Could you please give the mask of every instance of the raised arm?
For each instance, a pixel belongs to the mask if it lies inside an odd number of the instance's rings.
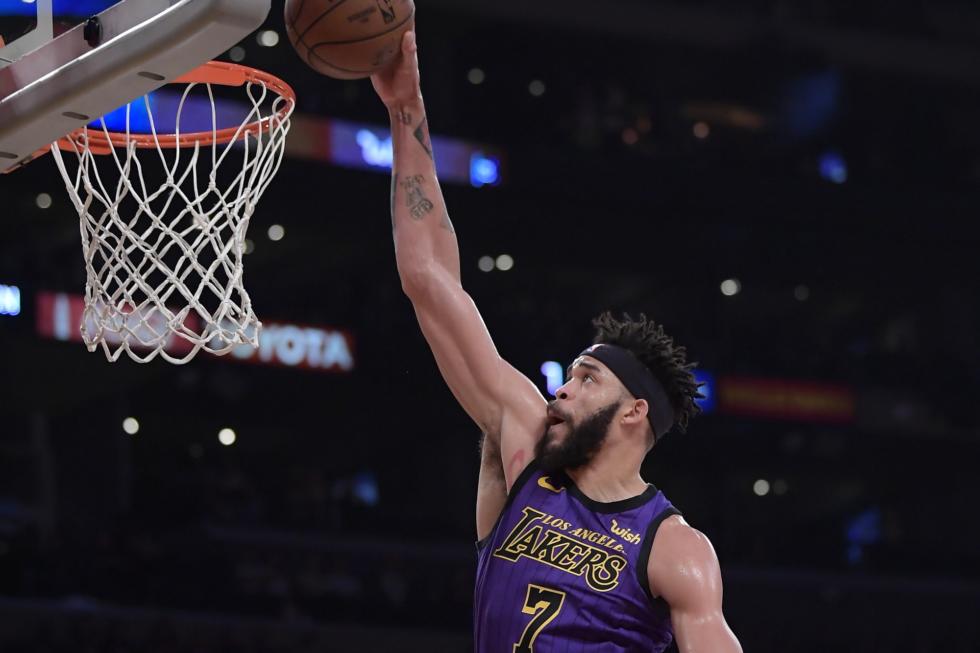
[[[390,113],[394,152],[391,205],[397,266],[403,289],[412,302],[423,333],[432,350],[438,366],[455,397],[500,454],[508,489],[533,455],[534,445],[544,432],[547,404],[534,384],[500,357],[474,302],[461,286],[458,245],[437,178],[427,118],[420,88],[415,34],[409,31],[404,37],[400,59],[391,67],[372,78],[373,85]]]

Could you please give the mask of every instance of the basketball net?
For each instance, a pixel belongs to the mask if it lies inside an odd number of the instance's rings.
[[[87,276],[81,335],[90,352],[101,346],[109,361],[116,361],[124,351],[136,362],[148,362],[159,356],[176,365],[190,361],[201,349],[220,356],[243,344],[257,347],[261,328],[242,280],[247,228],[257,204],[281,165],[295,99],[290,87],[251,77],[240,79],[252,109],[238,128],[219,129],[212,84],[237,85],[213,78],[219,67],[224,74],[238,67],[217,63],[218,68],[202,69],[177,81],[187,85],[178,102],[175,135],[158,134],[149,97],[143,98],[150,124],[150,134],[130,133],[130,107],[126,111],[126,132],[110,132],[103,118],[100,129],[82,128],[50,148],[79,215],[83,254]],[[211,131],[181,135],[181,117],[191,90],[203,82],[211,110]],[[148,184],[146,179],[164,179],[163,184]],[[153,175],[143,173],[152,167]]]

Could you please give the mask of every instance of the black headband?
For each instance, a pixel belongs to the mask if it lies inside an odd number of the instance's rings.
[[[629,350],[615,345],[605,344],[597,344],[585,349],[579,356],[589,356],[598,360],[607,366],[633,396],[647,401],[649,405],[648,419],[654,432],[654,438],[658,439],[667,433],[674,423],[674,413],[663,386],[648,368]]]

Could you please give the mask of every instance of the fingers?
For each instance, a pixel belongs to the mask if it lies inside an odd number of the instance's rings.
[[[402,46],[402,58],[417,80],[419,67],[416,36],[414,29],[411,29],[404,34]]]
[[[409,30],[404,35],[402,45],[403,52],[407,55],[414,55],[417,51],[417,45],[416,36],[414,30]]]

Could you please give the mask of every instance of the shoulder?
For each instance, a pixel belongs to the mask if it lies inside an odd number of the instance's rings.
[[[656,533],[647,567],[650,590],[653,595],[662,597],[673,607],[705,599],[717,594],[719,599],[721,595],[721,580],[719,563],[714,547],[706,535],[691,526],[678,514],[664,520]]]

